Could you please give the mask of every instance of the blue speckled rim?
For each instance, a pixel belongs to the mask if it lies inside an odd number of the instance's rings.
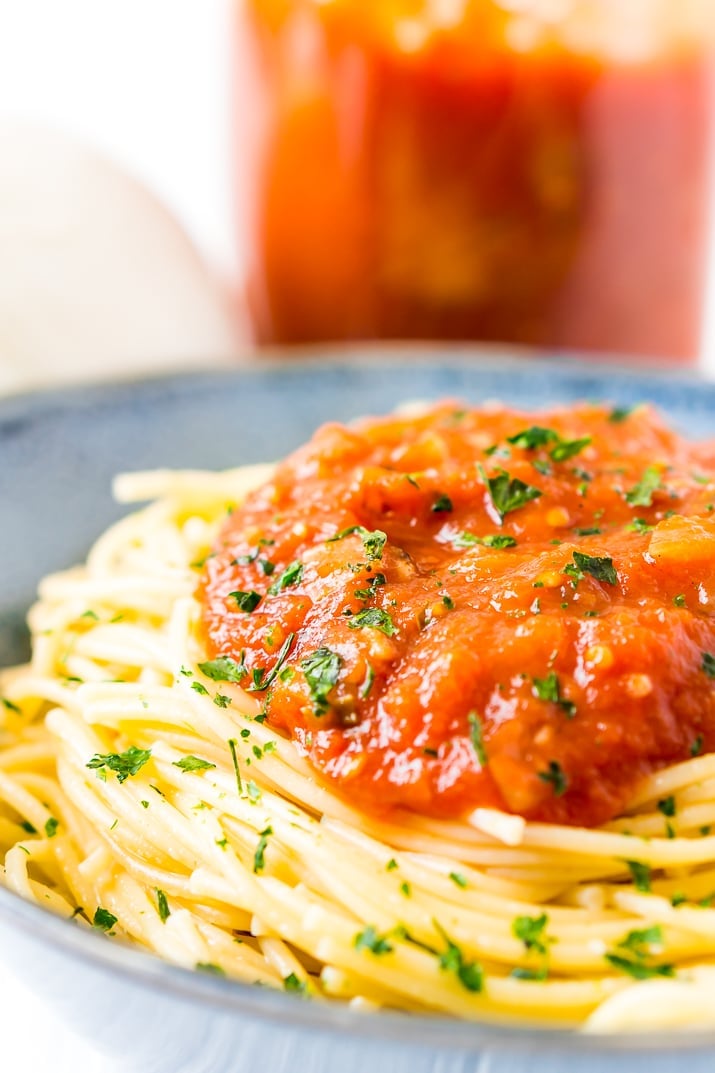
[[[225,372],[202,372],[105,385],[54,390],[15,396],[0,401],[0,469],[3,465],[3,440],[30,423],[52,420],[53,415],[80,422],[90,410],[111,421],[117,407],[137,405],[145,409],[188,400],[197,407],[256,383],[285,387],[298,402],[316,393],[375,387],[373,412],[386,409],[379,386],[387,381],[403,384],[402,397],[418,396],[423,381],[448,382],[451,396],[518,396],[524,406],[533,394],[536,405],[578,398],[608,398],[623,405],[650,398],[667,410],[696,416],[701,427],[715,423],[715,386],[690,375],[619,370],[613,365],[602,365],[562,356],[550,361],[514,357],[514,351],[498,348],[391,348],[386,350],[324,352],[312,360],[266,360],[251,367]],[[219,1009],[234,1011],[269,1022],[380,1040],[477,1051],[487,1046],[523,1050],[619,1054],[708,1049],[715,1047],[715,1029],[682,1033],[615,1034],[607,1036],[584,1036],[574,1032],[453,1021],[442,1017],[410,1017],[393,1013],[357,1013],[344,1006],[304,1002],[285,994],[188,971],[128,945],[112,943],[0,888],[0,914],[6,923],[65,952],[70,958],[112,971],[138,983]]]

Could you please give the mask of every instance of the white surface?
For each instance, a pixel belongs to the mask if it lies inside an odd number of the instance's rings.
[[[22,116],[48,121],[88,139],[123,164],[164,199],[208,257],[225,273],[234,277],[240,267],[232,231],[230,206],[227,72],[230,0],[0,0],[0,115]],[[0,1007],[3,1013],[3,1068],[21,1073],[50,1069],[55,1073],[108,1073],[111,1066],[71,1033],[9,974],[0,961]],[[712,277],[707,354],[707,370],[715,376],[715,272]]]

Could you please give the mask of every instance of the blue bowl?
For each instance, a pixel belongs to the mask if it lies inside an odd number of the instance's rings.
[[[620,373],[612,366],[516,358],[504,351],[392,350],[386,360],[373,353],[328,360],[270,362],[235,372],[203,373],[110,386],[54,391],[4,400],[0,405],[0,666],[16,662],[28,654],[24,615],[42,575],[81,560],[96,537],[122,513],[110,498],[110,482],[116,471],[165,466],[218,468],[278,458],[302,442],[323,422],[387,411],[405,398],[460,397],[475,403],[497,397],[529,409],[582,398],[608,399],[622,405],[654,401],[679,429],[696,438],[715,432],[715,384],[669,374]],[[715,1066],[715,1012],[712,1031],[602,1037],[465,1023],[434,1017],[358,1013],[338,1004],[305,1002],[296,997],[187,971],[64,921],[0,888],[0,956],[65,1018],[126,1069],[148,1073],[238,1073],[259,1068],[272,1073],[552,1073],[679,1073],[687,1061],[689,1073],[711,1073]]]

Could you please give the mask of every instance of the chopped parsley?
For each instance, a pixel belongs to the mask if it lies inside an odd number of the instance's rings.
[[[197,962],[195,966],[196,970],[219,976],[225,976],[225,971],[219,966],[213,963],[205,962]]]
[[[452,512],[454,508],[452,500],[445,494],[440,494],[433,503],[430,508],[431,512],[435,513]]]
[[[462,549],[478,545],[498,549],[508,548],[517,546],[517,542],[514,537],[506,534],[489,534],[483,537],[465,531],[457,536],[453,542],[453,547],[457,549]]]
[[[49,817],[45,824],[45,833],[47,838],[52,838],[56,835],[59,824],[59,820],[54,817]]]
[[[578,551],[573,551],[573,558],[576,569],[582,573],[591,575],[598,581],[612,585],[618,584],[618,577],[611,558],[607,557],[590,556]]]
[[[265,853],[268,843],[268,839],[273,833],[273,829],[269,826],[260,832],[260,836],[258,844],[254,854],[253,868],[253,872],[257,874],[264,870],[265,866]]]
[[[285,589],[300,583],[303,575],[303,563],[295,559],[284,571],[280,576],[268,589],[269,595],[276,595]]]
[[[592,441],[590,436],[568,441],[561,439],[549,452],[551,459],[555,462],[562,462],[570,459],[578,454],[586,447],[590,445]]]
[[[283,978],[283,986],[285,991],[305,995],[308,993],[307,983],[298,977],[295,972],[291,972],[289,975]]]
[[[707,652],[702,652],[702,661],[701,668],[708,678],[715,679],[715,656]]]
[[[151,758],[151,750],[143,750],[131,745],[125,752],[118,754],[96,754],[85,766],[90,769],[97,770],[100,777],[106,779],[106,770],[113,771],[117,776],[117,781],[122,784],[128,777],[136,775],[139,771]]]
[[[377,588],[386,585],[386,576],[382,573],[376,573],[370,580],[366,588],[353,591],[356,599],[365,600],[371,599],[372,597],[376,596]]]
[[[188,755],[177,761],[171,763],[185,773],[213,769],[217,765],[204,759],[192,755]]]
[[[643,929],[631,930],[622,941],[617,944],[618,949],[624,949],[636,957],[641,958],[647,957],[650,952],[647,948],[653,945],[661,945],[663,940],[661,925],[656,925]]]
[[[349,535],[356,534],[361,538],[366,555],[367,561],[376,561],[382,558],[385,545],[387,541],[387,534],[380,530],[369,531],[363,526],[357,525],[344,529],[329,539],[328,543],[337,541],[343,539]]]
[[[359,695],[362,700],[367,699],[371,691],[375,677],[375,673],[374,669],[370,663],[368,663],[365,678],[359,690]]]
[[[538,772],[538,778],[546,783],[551,784],[553,791],[555,797],[563,796],[567,790],[568,784],[568,780],[559,763],[555,760],[551,760],[547,770]]]
[[[626,864],[630,872],[636,890],[645,893],[651,892],[651,867],[638,861],[626,860]]]
[[[313,711],[316,716],[322,716],[329,710],[328,694],[337,683],[343,657],[324,646],[319,648],[311,655],[303,659],[300,665],[307,681],[313,705]]]
[[[536,982],[542,982],[548,978],[548,969],[545,965],[538,968],[516,967],[509,974],[511,978],[523,981]]]
[[[652,505],[653,497],[653,493],[661,487],[661,470],[656,466],[649,466],[645,470],[641,479],[625,496],[627,502],[632,506],[644,506],[648,507]]]
[[[641,960],[629,958],[614,954],[607,953],[604,958],[612,967],[628,975],[637,980],[644,980],[659,977],[673,977],[675,973],[674,966],[670,964],[650,965]]]
[[[471,992],[480,993],[484,988],[484,972],[482,966],[476,961],[467,960],[461,948],[451,940],[440,926],[434,921],[435,926],[441,935],[446,945],[446,949],[439,957],[439,966],[441,970],[453,973],[464,987]]]
[[[200,671],[207,677],[215,681],[239,684],[246,672],[245,664],[242,658],[240,663],[229,656],[223,656],[214,660],[198,664]]]
[[[676,806],[675,797],[672,795],[658,801],[657,806],[658,810],[666,817],[671,818],[676,815]]]
[[[533,426],[513,436],[507,438],[507,442],[519,448],[526,450],[532,450],[552,444],[556,445],[549,450],[550,458],[555,462],[565,461],[573,457],[591,443],[591,436],[569,441],[562,439],[556,430]]]
[[[389,637],[393,636],[395,632],[394,624],[390,615],[382,609],[376,608],[370,608],[362,610],[353,616],[348,623],[349,629],[373,628],[378,630]]]
[[[638,517],[626,526],[626,530],[644,534],[652,531],[653,525],[649,524],[645,519]]]
[[[163,890],[157,888],[155,891],[157,900],[157,911],[162,923],[165,923],[171,913],[166,894]]]
[[[254,590],[244,591],[239,590],[229,593],[229,597],[235,599],[238,609],[246,613],[252,613],[260,602],[262,598],[260,594]]]
[[[678,594],[673,597],[673,604],[678,607],[684,607],[686,604],[686,598],[684,594]]]
[[[559,440],[559,434],[554,430],[537,426],[533,426],[507,438],[507,442],[521,449],[528,450],[533,450]]]
[[[575,534],[582,537],[594,535],[600,535],[603,531],[598,527],[587,527],[585,528],[575,528],[574,531]]]
[[[620,423],[627,419],[633,411],[634,407],[630,406],[631,407],[614,407],[609,414],[608,420],[613,423]]]
[[[570,701],[562,696],[559,679],[556,672],[552,671],[543,679],[533,678],[533,693],[538,699],[557,704],[564,712],[567,718],[574,718],[577,709],[574,702]]]
[[[548,915],[544,913],[537,917],[522,915],[515,917],[512,923],[512,932],[515,937],[522,941],[527,951],[533,950],[542,954],[547,954],[547,938],[543,935],[548,922]]]
[[[356,950],[366,950],[378,956],[390,953],[395,949],[385,936],[380,936],[373,925],[368,925],[354,937],[353,944]]]
[[[228,743],[231,754],[233,766],[236,778],[238,795],[241,797],[243,796],[243,785],[238,763],[237,750],[237,743],[235,739],[229,739]],[[244,737],[245,731],[241,730],[241,736]]]
[[[228,696],[217,692],[213,699],[213,703],[218,707],[224,709],[230,706],[232,702],[231,698]]]
[[[95,911],[92,924],[95,929],[106,932],[110,932],[113,927],[117,924],[118,918],[109,911],[100,906]]]
[[[501,470],[495,477],[488,478],[482,473],[494,509],[502,521],[506,514],[522,508],[531,501],[542,496],[542,491],[525,483],[517,478],[513,478],[505,471]]]
[[[278,654],[277,661],[272,670],[267,675],[264,668],[255,668],[252,673],[253,682],[249,688],[249,692],[261,692],[266,690],[273,682],[278,675],[289,653],[291,647],[295,638],[295,633],[291,633],[283,644]]]
[[[482,722],[478,714],[474,711],[469,711],[468,720],[470,730],[469,735],[472,747],[482,768],[488,765],[488,759],[484,745],[483,734],[483,727]]]
[[[21,709],[19,706],[7,698],[5,697],[0,697],[0,701],[5,709],[14,713],[20,715],[22,714]]]
[[[695,757],[701,754],[702,752],[704,742],[704,738],[702,734],[698,734],[690,746],[690,753],[691,757]]]

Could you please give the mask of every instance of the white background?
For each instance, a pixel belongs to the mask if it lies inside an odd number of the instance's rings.
[[[227,83],[231,0],[0,0],[0,115],[22,116],[54,123],[95,143],[152,188],[174,211],[210,261],[225,275],[235,278],[241,267],[231,226],[229,171],[229,98]],[[58,1023],[51,1011],[39,1010],[35,999],[4,970],[0,961],[3,1067],[16,1073],[32,1073],[47,1068],[56,1073],[104,1073],[108,1065]],[[715,371],[715,302],[711,301],[708,334],[708,368]]]

